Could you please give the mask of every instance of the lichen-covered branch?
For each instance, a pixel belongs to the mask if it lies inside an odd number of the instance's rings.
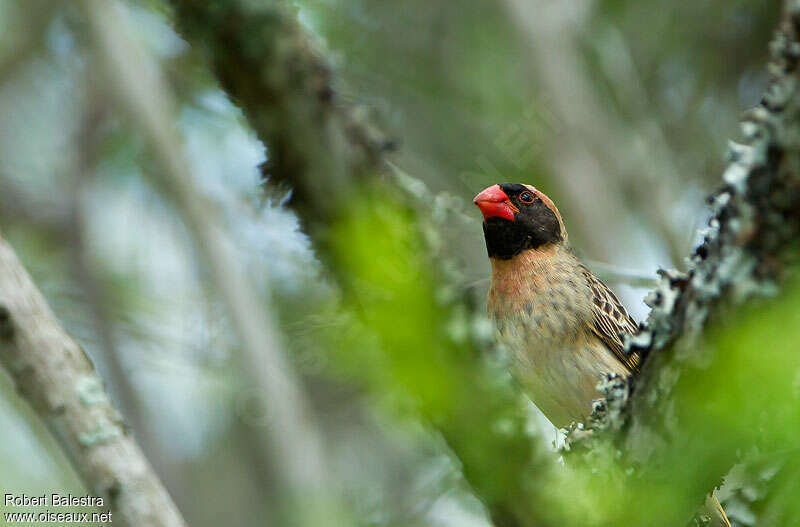
[[[775,421],[765,426],[761,421],[765,409],[775,416],[794,403],[790,388],[775,381],[766,386],[762,364],[770,362],[767,351],[759,349],[772,341],[765,339],[750,346],[748,362],[736,353],[736,347],[718,345],[727,335],[749,326],[737,315],[744,300],[773,297],[796,263],[796,241],[800,231],[800,96],[798,92],[800,49],[800,3],[788,0],[779,32],[771,43],[770,84],[759,105],[745,114],[742,123],[743,142],[730,144],[723,186],[710,200],[713,215],[686,273],[662,271],[660,285],[646,299],[652,310],[643,330],[630,341],[628,348],[642,353],[646,358],[642,373],[630,387],[616,379],[607,385],[608,404],[599,405],[593,421],[595,432],[588,441],[574,441],[572,447],[580,451],[591,450],[607,441],[619,448],[627,461],[641,467],[663,467],[672,462],[690,466],[683,475],[689,481],[717,484],[737,459],[737,452],[762,442],[758,433],[786,438],[785,449],[794,440],[778,432],[786,424]],[[794,338],[788,327],[784,333],[773,335],[778,349],[789,346],[772,367],[791,369],[794,362],[790,349]],[[714,409],[735,401],[737,423],[729,422]],[[764,400],[774,391],[786,395],[767,405]]]
[[[517,396],[509,388],[492,385],[480,353],[489,348],[487,325],[478,323],[478,313],[449,278],[449,267],[436,252],[436,224],[429,210],[436,197],[428,193],[417,197],[384,170],[381,152],[389,146],[382,136],[337,99],[327,64],[314,50],[309,37],[283,2],[252,3],[247,1],[211,2],[173,0],[178,28],[192,45],[205,50],[223,87],[238,104],[268,149],[265,170],[272,183],[289,183],[293,193],[290,203],[303,221],[319,253],[342,288],[343,302],[380,341],[382,359],[367,355],[364,362],[380,360],[381,376],[402,389],[423,417],[441,432],[462,465],[462,471],[498,527],[557,524],[543,498],[543,486],[535,483],[546,480],[556,460],[526,433],[526,413]]]
[[[131,526],[177,527],[186,525],[179,512],[133,439],[125,428],[118,413],[113,407],[91,363],[81,348],[63,329],[8,243],[0,237],[0,362],[10,374],[20,394],[27,400],[53,433],[92,493],[102,499],[114,515],[112,519]]]
[[[671,370],[702,359],[693,354],[666,353],[677,347],[690,347],[695,343],[709,320],[714,321],[726,316],[726,309],[748,298],[773,296],[784,273],[788,270],[787,257],[796,250],[794,242],[800,232],[800,96],[798,92],[800,49],[800,3],[788,1],[781,27],[770,47],[772,60],[769,68],[772,78],[760,105],[746,113],[742,122],[743,143],[730,143],[728,166],[723,176],[724,185],[709,199],[714,213],[704,234],[704,240],[692,256],[688,272],[664,271],[658,288],[648,296],[647,302],[653,308],[642,331],[630,341],[629,348],[650,358],[636,384],[632,403],[626,413],[636,422],[640,415],[664,414],[670,401],[668,377],[675,376]],[[659,397],[650,396],[656,389]]]
[[[333,212],[355,180],[370,174],[381,164],[380,153],[391,146],[378,130],[373,128],[354,111],[337,100],[330,68],[314,47],[294,15],[283,2],[207,2],[191,0],[172,1],[182,33],[199,49],[206,49],[213,58],[212,67],[222,86],[242,108],[249,122],[269,148],[265,170],[272,183],[287,183],[291,185],[294,204],[308,216],[322,217]]]

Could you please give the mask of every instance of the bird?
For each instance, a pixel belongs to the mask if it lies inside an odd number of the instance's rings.
[[[628,378],[637,374],[641,364],[641,355],[625,350],[624,337],[638,333],[638,325],[612,291],[582,263],[571,248],[562,215],[549,197],[531,185],[516,183],[499,183],[484,189],[473,200],[483,215],[483,229],[486,247],[491,266],[491,276],[487,304],[488,317],[494,322],[496,340],[508,353],[512,373],[535,405],[555,427],[562,428],[585,421],[592,412],[594,402],[601,398],[596,386],[610,375]],[[717,499],[711,496],[705,506],[720,527],[731,526]]]

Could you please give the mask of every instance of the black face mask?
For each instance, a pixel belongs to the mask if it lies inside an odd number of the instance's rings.
[[[532,203],[524,203],[519,200],[519,196],[524,192],[529,192],[528,188],[519,184],[505,183],[499,185],[509,198],[510,202],[520,211],[514,214],[514,221],[496,217],[490,217],[484,222],[483,226],[488,256],[501,259],[509,259],[527,249],[534,249],[548,243],[557,243],[563,239],[560,224],[554,212],[537,196]]]

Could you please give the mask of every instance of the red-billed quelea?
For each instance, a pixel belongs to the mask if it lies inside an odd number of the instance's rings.
[[[586,419],[591,414],[593,401],[600,397],[596,386],[610,373],[625,377],[637,373],[640,357],[636,354],[626,354],[622,336],[637,332],[638,327],[617,298],[570,250],[566,228],[557,207],[546,195],[532,186],[514,183],[502,183],[488,187],[473,199],[484,216],[483,227],[486,245],[492,268],[487,310],[495,324],[497,339],[510,355],[514,373],[534,403],[555,426],[561,428]],[[707,506],[716,516],[714,525],[726,526],[730,525],[716,499],[711,498]]]

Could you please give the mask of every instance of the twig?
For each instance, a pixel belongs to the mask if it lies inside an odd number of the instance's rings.
[[[22,396],[29,402],[53,433],[92,492],[105,500],[105,505],[124,523],[131,526],[178,527],[186,524],[137,445],[125,429],[117,412],[112,406],[92,365],[78,344],[67,335],[7,242],[0,238],[0,361],[9,372]]]

